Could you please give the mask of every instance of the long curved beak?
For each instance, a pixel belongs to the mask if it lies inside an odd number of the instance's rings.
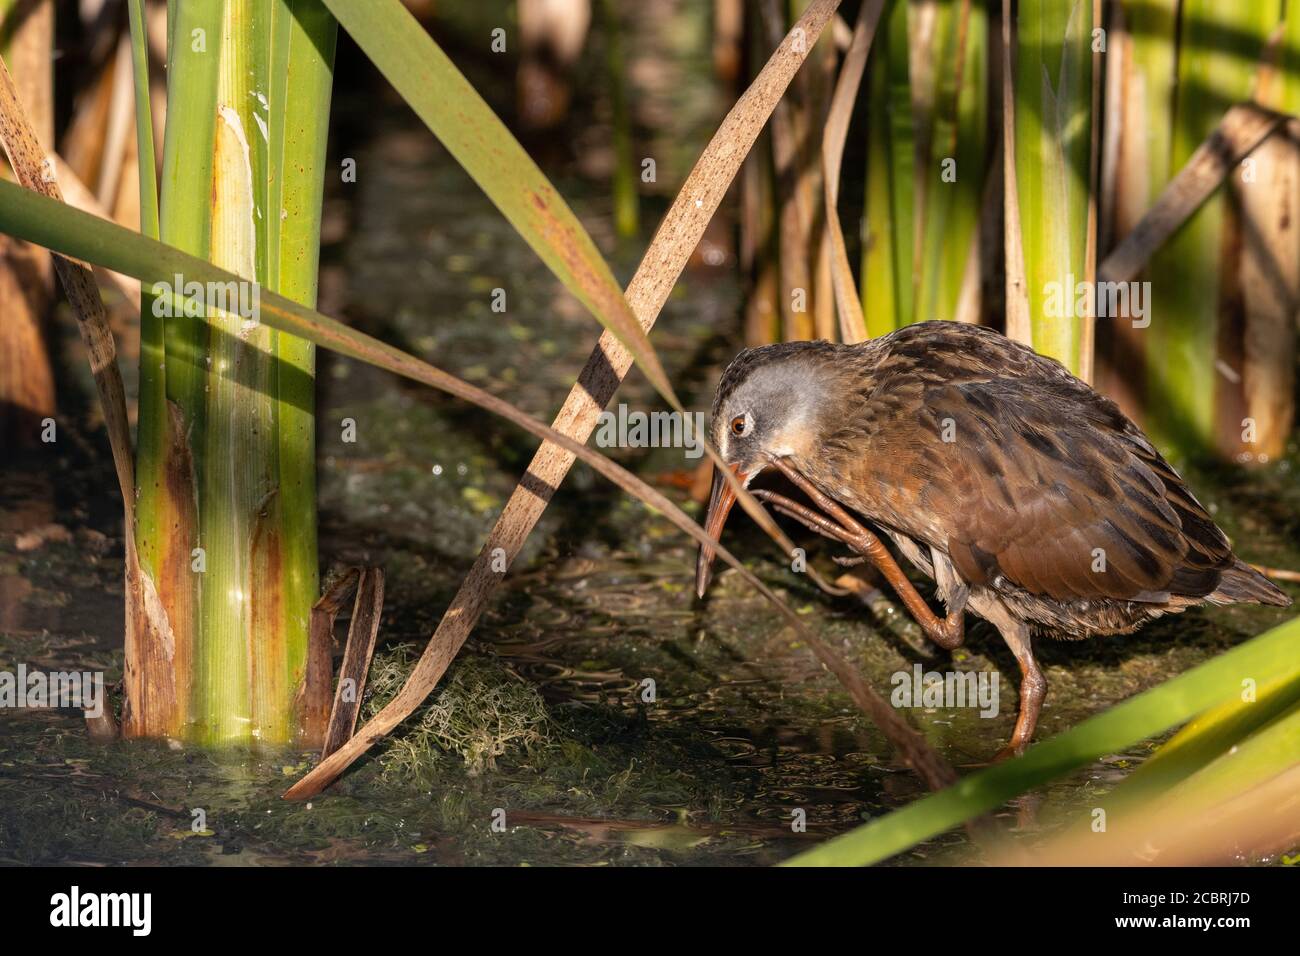
[[[715,463],[710,498],[704,524],[705,532],[716,541],[719,539],[729,513],[736,500],[736,495]],[[697,560],[696,587],[698,597],[703,597],[711,580],[715,549],[707,545],[701,545]],[[732,472],[742,485],[746,482],[748,476],[739,470],[738,466],[732,466]]]

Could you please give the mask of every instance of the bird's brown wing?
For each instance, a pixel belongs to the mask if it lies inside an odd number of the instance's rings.
[[[1005,376],[972,368],[969,351],[961,367],[927,371],[878,380],[853,415],[863,437],[849,483],[863,493],[858,505],[867,515],[948,553],[961,576],[971,584],[992,584],[1000,577],[1031,592],[1060,600],[1109,598],[1165,603],[1172,595],[1202,596],[1212,591],[1234,559],[1224,536],[1174,471],[1112,403],[1042,358]]]

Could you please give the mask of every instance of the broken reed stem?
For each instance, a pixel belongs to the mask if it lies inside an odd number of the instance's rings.
[[[1102,282],[1127,282],[1139,274],[1151,259],[1216,190],[1227,176],[1266,139],[1284,125],[1289,138],[1300,138],[1300,121],[1266,109],[1254,103],[1244,102],[1230,107],[1218,125],[1195,151],[1133,228],[1104,259],[1098,269],[1098,280]]]
[[[334,701],[322,750],[322,756],[327,757],[345,743],[353,734],[359,713],[369,671],[376,645],[384,601],[384,574],[378,567],[361,570],[356,586],[356,596],[344,655],[338,677]],[[333,618],[332,614],[329,619],[332,628]]]
[[[312,704],[302,708],[303,735],[322,740],[327,738],[331,717],[329,690],[333,682],[333,630],[336,617],[355,588],[362,569],[351,567],[344,570],[328,584],[324,592],[312,607],[310,618],[306,672],[304,679],[304,698]]]

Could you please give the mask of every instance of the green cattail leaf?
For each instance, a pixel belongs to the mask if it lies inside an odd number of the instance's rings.
[[[475,89],[399,0],[324,0],[336,19],[564,285],[626,346],[651,383],[675,409],[681,407],[655,352],[594,241],[553,186]]]

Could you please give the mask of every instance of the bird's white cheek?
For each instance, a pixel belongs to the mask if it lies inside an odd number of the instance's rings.
[[[788,457],[814,457],[810,433],[800,428],[787,428],[772,437],[770,442],[765,449],[772,458]]]

